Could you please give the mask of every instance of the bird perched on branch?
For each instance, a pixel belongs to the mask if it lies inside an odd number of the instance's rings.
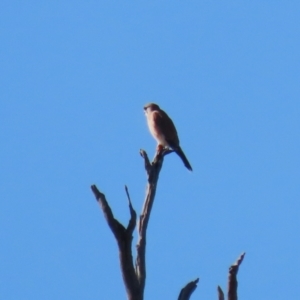
[[[178,136],[177,131],[173,122],[169,116],[162,110],[160,108],[157,104],[151,103],[145,105],[144,109],[147,120],[148,126],[151,133],[158,143],[158,150],[167,147],[173,150],[182,160],[185,166],[188,170],[192,171],[192,168],[189,162],[181,148]]]

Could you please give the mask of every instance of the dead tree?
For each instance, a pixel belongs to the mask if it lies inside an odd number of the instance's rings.
[[[171,150],[165,150],[157,152],[151,163],[146,152],[142,149],[140,153],[143,158],[148,181],[147,183],[146,194],[142,211],[137,224],[137,215],[132,205],[127,186],[125,186],[125,191],[127,196],[130,214],[130,219],[126,227],[115,218],[104,194],[97,189],[96,185],[92,185],[91,188],[102,210],[107,223],[115,237],[119,248],[119,256],[121,272],[126,290],[128,300],[143,300],[146,278],[146,238],[147,228],[153,204],[155,198],[156,190],[160,172],[163,164],[164,156],[172,152]],[[237,262],[230,267],[228,289],[228,300],[237,300],[237,284],[236,275],[240,264],[244,256],[244,253]],[[188,283],[180,292],[177,300],[188,300],[196,288],[200,278]],[[132,253],[132,245],[133,233],[136,226],[138,233],[138,241],[136,247],[137,250],[135,262]],[[219,300],[224,299],[224,295],[220,287],[218,287]]]

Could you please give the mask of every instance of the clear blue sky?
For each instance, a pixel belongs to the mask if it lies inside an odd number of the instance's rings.
[[[144,148],[152,158],[156,144],[148,132],[142,108],[146,102],[156,102],[172,117],[177,127],[183,148],[195,171],[189,173],[176,155],[168,155],[163,168],[148,232],[146,299],[176,299],[180,290],[188,281],[200,277],[200,284],[191,299],[216,299],[216,285],[221,285],[226,290],[228,268],[244,250],[247,254],[239,272],[239,299],[297,299],[299,295],[300,243],[299,239],[300,219],[300,161],[299,157],[300,141],[300,5],[298,1],[144,1],[26,1],[2,0],[0,6],[0,73],[1,125],[0,192],[1,196],[0,219],[0,298],[5,300],[66,299],[125,299],[125,291],[119,269],[117,245],[89,188],[94,182],[106,195],[118,219],[126,224],[129,216],[124,184],[128,185],[135,209],[140,213],[144,197],[146,178],[139,149]]]

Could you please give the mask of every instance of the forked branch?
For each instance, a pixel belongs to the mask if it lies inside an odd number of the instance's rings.
[[[114,218],[112,211],[108,203],[104,194],[99,191],[95,185],[92,185],[91,188],[104,214],[104,216],[107,222],[117,241],[118,246],[119,250],[119,256],[121,268],[122,275],[128,297],[129,300],[140,300],[136,297],[139,293],[139,286],[133,263],[132,250],[132,243],[133,231],[136,225],[136,213],[132,207],[127,188],[126,189],[129,201],[129,206],[131,218],[126,229],[118,220]]]
[[[146,277],[146,237],[147,229],[153,205],[160,172],[163,164],[164,156],[172,152],[171,150],[164,150],[157,152],[152,163],[151,163],[146,152],[142,149],[140,153],[144,160],[145,168],[147,173],[148,181],[146,189],[146,194],[138,225],[138,241],[136,246],[137,250],[136,260],[134,265],[132,253],[132,244],[133,232],[136,226],[137,216],[131,201],[127,186],[125,188],[129,206],[130,215],[130,219],[126,228],[115,218],[104,194],[99,191],[95,185],[92,185],[91,188],[103,212],[105,218],[116,239],[119,250],[119,256],[122,276],[126,289],[128,300],[143,300]],[[228,291],[228,300],[237,300],[237,288],[238,284],[236,279],[239,267],[244,257],[244,252],[233,265],[229,268]],[[192,294],[195,290],[199,281],[198,277],[197,279],[188,283],[181,291],[177,300],[189,300]],[[224,294],[221,288],[218,286],[218,300],[224,300]]]
[[[137,254],[135,266],[133,262],[132,249],[132,244],[133,232],[136,226],[136,213],[132,205],[127,186],[125,186],[125,189],[129,205],[130,219],[126,229],[118,220],[114,218],[112,211],[106,199],[104,194],[99,191],[95,185],[92,185],[91,188],[103,212],[105,218],[118,243],[120,263],[123,280],[126,288],[127,295],[129,300],[143,300],[143,296],[145,287],[146,273],[146,262],[145,258],[146,250],[146,232],[155,196],[157,183],[162,165],[164,156],[172,152],[168,150],[164,150],[157,153],[156,154],[152,163],[151,163],[145,151],[141,149],[140,153],[144,160],[146,170],[148,178],[148,182],[146,190],[146,195],[141,215],[139,220],[138,231]]]
[[[145,288],[146,272],[146,233],[151,212],[156,192],[156,189],[160,172],[163,164],[163,159],[166,154],[170,153],[170,151],[163,151],[157,152],[152,163],[150,163],[147,153],[143,150],[140,150],[140,153],[144,160],[145,165],[145,169],[147,173],[148,177],[148,181],[146,189],[146,196],[144,202],[143,208],[140,217],[138,225],[138,235],[139,233],[138,241],[136,246],[137,250],[136,265],[136,271],[137,277],[141,288],[140,290],[142,294]],[[141,299],[143,299],[142,296],[141,294]]]

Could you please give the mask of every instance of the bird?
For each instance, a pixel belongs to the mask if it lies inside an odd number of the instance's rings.
[[[147,120],[148,125],[150,132],[154,138],[158,143],[158,149],[165,148],[169,148],[173,150],[181,159],[188,170],[192,171],[192,168],[188,160],[180,146],[180,142],[178,136],[176,128],[171,118],[167,114],[167,113],[160,108],[157,104],[153,103],[149,103],[144,106],[144,110]]]

